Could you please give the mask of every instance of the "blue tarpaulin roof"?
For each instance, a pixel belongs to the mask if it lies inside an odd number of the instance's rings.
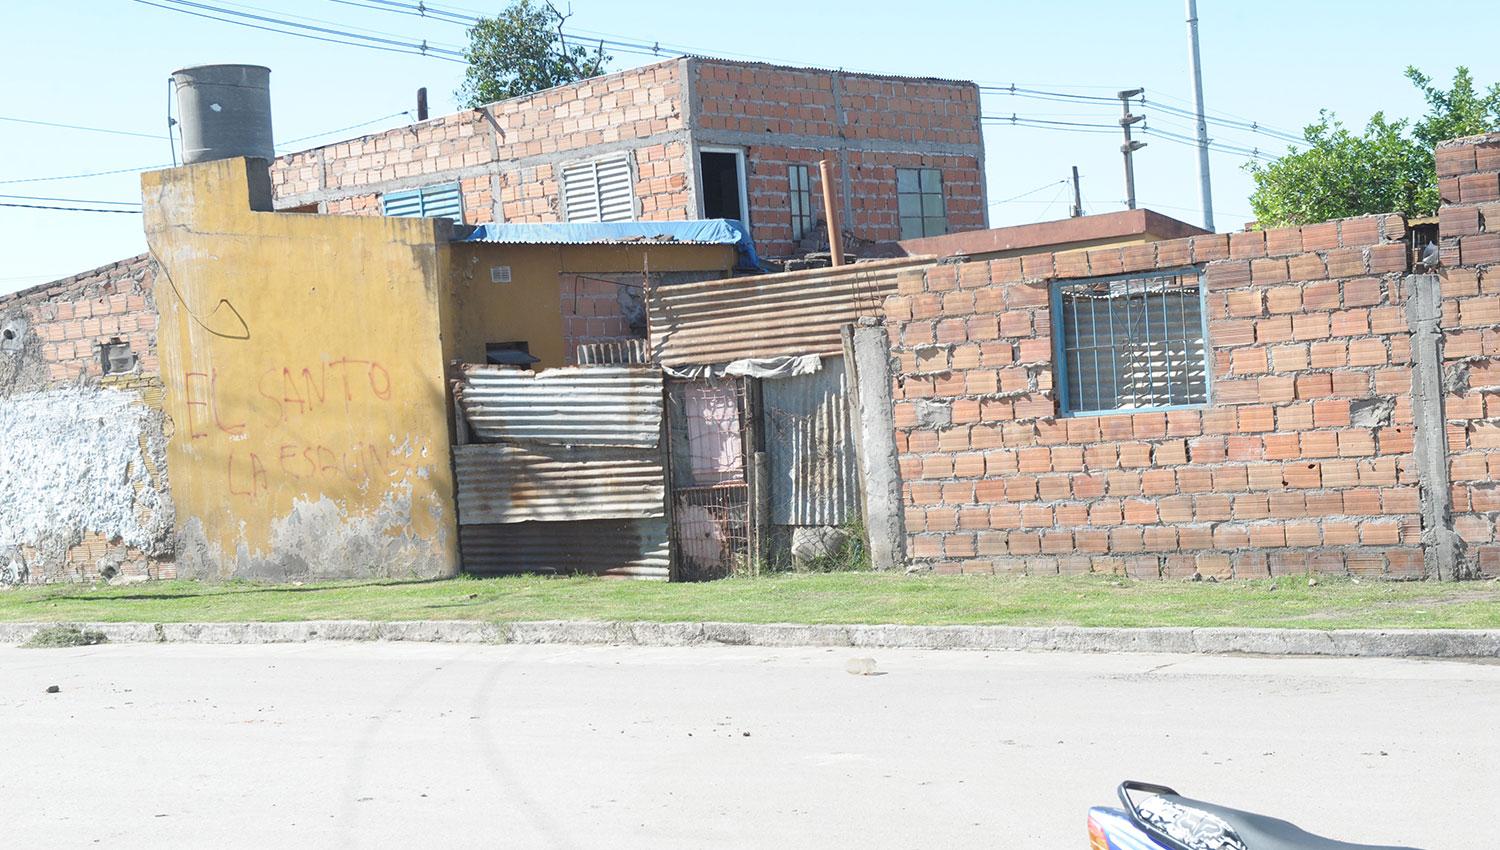
[[[454,241],[505,244],[559,245],[564,244],[706,244],[735,245],[739,254],[739,268],[761,271],[754,246],[745,227],[739,221],[726,219],[706,219],[685,221],[649,221],[562,223],[512,223],[479,225]]]

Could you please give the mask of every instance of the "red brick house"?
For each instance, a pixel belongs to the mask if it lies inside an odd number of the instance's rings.
[[[685,56],[282,157],[272,167],[277,209],[328,213],[445,215],[465,224],[728,218],[746,222],[763,257],[788,257],[827,243],[817,163],[826,152],[835,158],[844,232],[859,241],[885,243],[986,227],[979,89],[971,82],[872,75]]]

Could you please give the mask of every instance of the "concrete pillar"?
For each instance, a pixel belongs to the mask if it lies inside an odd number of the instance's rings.
[[[903,500],[894,428],[889,342],[885,327],[865,318],[852,332],[853,361],[847,365],[851,368],[856,395],[851,409],[859,419],[855,424],[859,473],[862,479],[864,521],[872,567],[878,570],[892,570],[904,567],[906,555]]]
[[[1415,274],[1407,277],[1407,318],[1410,329],[1413,366],[1412,395],[1415,446],[1414,455],[1418,470],[1424,559],[1427,575],[1440,579],[1472,578],[1472,564],[1460,556],[1460,541],[1453,528],[1452,497],[1449,478],[1442,354],[1442,327],[1441,279],[1435,274]]]

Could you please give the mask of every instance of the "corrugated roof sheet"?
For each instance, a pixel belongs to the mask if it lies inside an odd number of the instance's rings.
[[[463,367],[464,380],[458,388],[458,400],[471,430],[482,441],[503,441],[558,445],[655,447],[660,441],[663,391],[661,371],[651,366],[595,366],[558,368],[535,373],[528,370],[470,364]]]
[[[928,257],[888,260],[788,273],[656,286],[647,291],[652,353],[663,364],[675,366],[719,364],[747,358],[813,354],[828,355],[842,353],[841,327],[862,317],[881,315],[884,299],[896,291],[899,274],[931,264]]]
[[[471,444],[454,447],[460,525],[469,525],[660,517],[664,515],[665,467],[660,455],[635,448],[596,447],[518,446],[503,444]]]

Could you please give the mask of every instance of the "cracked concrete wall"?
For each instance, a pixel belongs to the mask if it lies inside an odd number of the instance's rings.
[[[79,387],[13,395],[0,402],[0,584],[161,576],[161,562],[171,555],[173,512],[165,481],[165,439],[161,412],[142,404],[140,393],[116,389]]]
[[[172,433],[167,454],[176,509],[177,570],[181,577],[283,580],[350,577],[433,577],[454,575],[458,566],[442,337],[447,290],[447,223],[439,220],[278,214],[271,211],[264,161],[231,159],[143,175],[148,244],[159,267],[160,353]]]
[[[1256,577],[1323,572],[1404,578],[1425,576],[1419,478],[1414,449],[1411,335],[1406,316],[1407,226],[1399,216],[1371,216],[1285,229],[1201,236],[1145,244],[934,266],[923,276],[907,276],[885,306],[896,364],[894,418],[912,566],[946,572],[1119,573],[1144,577]],[[1155,274],[1185,268],[1202,273],[1212,382],[1209,404],[1069,417],[1059,409],[1050,296],[1054,281]]]

